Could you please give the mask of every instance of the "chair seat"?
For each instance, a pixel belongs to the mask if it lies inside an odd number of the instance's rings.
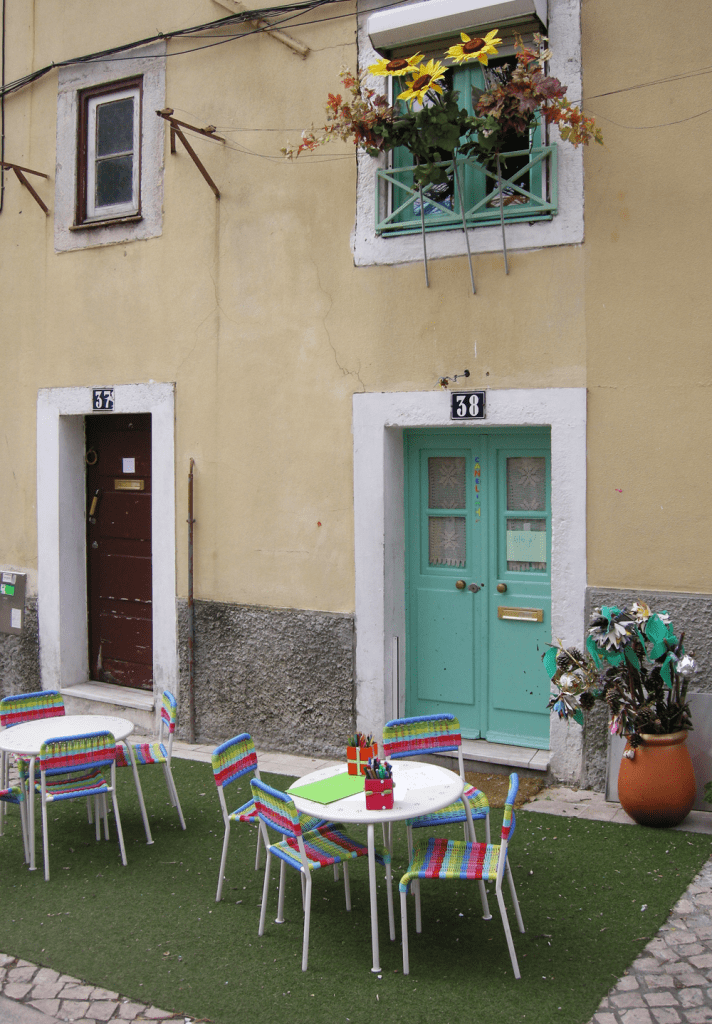
[[[429,837],[414,844],[413,852],[409,866],[399,883],[399,891],[407,892],[412,879],[463,879],[496,881],[502,848],[500,845],[481,843],[469,843],[438,837]]]
[[[78,796],[92,796],[111,792],[110,787],[100,771],[91,771],[79,777],[75,774],[70,776],[63,776],[47,779],[46,785],[47,801],[55,801],[74,798]]]
[[[368,847],[337,829],[326,825],[302,835],[305,850],[310,871],[361,856],[368,856]],[[270,846],[271,852],[298,870],[302,868],[298,839],[291,837]],[[376,861],[383,866],[390,863],[390,856],[385,848],[376,848]]]
[[[407,820],[406,824],[413,828],[442,825],[466,821],[466,813],[461,799],[438,811]],[[481,791],[473,786],[466,786],[462,797],[469,802],[473,819],[480,820],[486,818],[489,812],[489,804],[486,795]]]
[[[258,824],[259,818],[255,807],[254,800],[252,798],[228,816],[230,822],[237,822]],[[326,820],[306,815],[299,815],[299,822],[303,832],[307,832],[312,831],[326,824]]]
[[[0,789],[0,800],[10,803],[19,805],[23,803],[24,799],[24,795],[22,790],[20,787],[12,786],[4,789]]]
[[[137,765],[163,764],[168,762],[168,757],[167,750],[164,744],[158,741],[153,741],[146,743],[137,743],[131,744],[136,760]],[[117,744],[117,752],[116,761],[117,767],[131,767],[130,762],[126,755],[126,751],[123,744]]]

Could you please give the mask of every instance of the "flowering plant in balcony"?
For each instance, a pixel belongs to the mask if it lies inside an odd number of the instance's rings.
[[[677,638],[667,612],[654,613],[644,602],[635,601],[628,610],[609,605],[595,610],[589,627],[585,650],[563,646],[560,640],[543,655],[544,666],[555,688],[548,705],[562,719],[572,718],[581,725],[585,714],[600,700],[608,706],[610,733],[627,736],[631,750],[639,747],[645,735],[666,735],[693,729],[687,695],[689,683],[697,671],[696,663],[683,649],[684,632]]]
[[[593,141],[603,143],[602,135],[594,120],[564,98],[568,87],[546,73],[546,64],[552,55],[541,36],[535,36],[535,49],[518,40],[516,61],[495,69],[492,86],[485,90],[473,90],[473,116],[458,105],[459,92],[442,87],[448,68],[441,60],[425,60],[419,52],[409,58],[381,59],[367,69],[371,75],[407,79],[397,98],[407,104],[407,110],[389,104],[387,98],[366,84],[367,74],[355,75],[345,67],[339,75],[351,98],[330,93],[326,105],[327,120],[323,128],[306,130],[298,147],[285,147],[282,152],[291,160],[336,138],[353,141],[355,145],[374,156],[404,145],[413,155],[418,166],[415,179],[422,185],[442,182],[442,169],[435,166],[451,156],[455,150],[474,154],[485,163],[493,163],[514,134],[526,137],[538,117],[558,126],[561,137],[575,146]],[[449,48],[443,58],[459,65],[475,59],[486,66],[502,41],[494,29],[483,38],[461,34],[462,42]]]
[[[382,58],[367,68],[370,75],[403,80],[398,105],[391,105],[386,97],[369,85],[367,73],[356,75],[344,67],[339,75],[349,95],[329,94],[326,106],[326,122],[321,128],[304,131],[299,145],[281,150],[290,159],[314,150],[334,138],[352,142],[373,157],[403,147],[413,155],[415,187],[419,190],[422,222],[423,188],[442,185],[451,196],[459,186],[456,156],[473,157],[484,165],[497,180],[504,252],[503,190],[501,168],[506,150],[530,148],[531,130],[538,122],[557,125],[561,138],[576,147],[594,141],[603,144],[602,135],[594,120],[566,99],[567,86],[545,72],[551,54],[542,36],[535,36],[533,47],[516,40],[516,60],[490,69],[488,89],[472,89],[472,115],[460,105],[459,91],[446,87],[447,63],[458,65],[477,60],[486,67],[502,41],[494,29],[481,38],[461,32],[461,42],[448,48],[442,60],[426,60],[419,52],[407,58]],[[467,228],[463,209],[463,229]]]

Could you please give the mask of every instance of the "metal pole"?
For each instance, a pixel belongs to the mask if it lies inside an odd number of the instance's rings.
[[[453,167],[457,189],[459,195],[464,234],[468,258],[468,264],[471,278],[472,294],[476,294],[474,275],[471,260],[471,254],[465,212],[464,196],[461,186],[456,153],[453,156]]]
[[[195,681],[194,660],[194,644],[195,634],[193,588],[194,521],[193,512],[193,481],[194,459],[190,458],[188,493],[188,523],[189,527],[188,542],[188,654],[189,676],[189,739],[190,743],[195,743],[195,700],[194,685]]]
[[[429,287],[429,282],[426,245],[424,209],[424,204],[422,186],[419,186],[420,208],[422,241],[423,247],[423,253],[425,276],[426,287]]]
[[[500,218],[503,250],[505,266],[505,274],[509,274],[506,242],[503,209],[503,193],[499,154],[498,153],[496,158],[497,166],[497,176],[499,189],[500,207]]]

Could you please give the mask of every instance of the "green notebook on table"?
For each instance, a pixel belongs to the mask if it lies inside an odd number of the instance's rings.
[[[289,788],[288,793],[319,803],[327,804],[364,791],[365,776],[355,776],[342,773],[325,779],[301,785],[297,784]]]

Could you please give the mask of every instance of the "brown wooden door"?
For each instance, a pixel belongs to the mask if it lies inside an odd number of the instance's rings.
[[[86,416],[87,482],[87,541],[90,679],[134,688],[152,689],[152,568],[151,543],[151,414]]]

